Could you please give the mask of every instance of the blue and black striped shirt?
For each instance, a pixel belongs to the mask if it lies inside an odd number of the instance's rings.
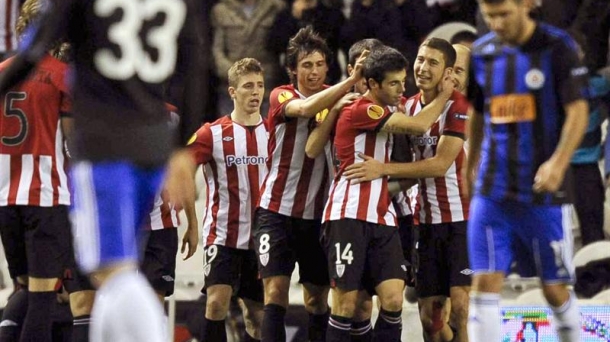
[[[476,194],[499,200],[509,200],[538,204],[556,204],[568,202],[569,174],[558,192],[551,194],[539,194],[532,191],[535,175],[540,165],[551,157],[559,141],[565,117],[564,105],[586,97],[588,71],[579,59],[575,43],[566,32],[546,24],[538,23],[529,41],[521,46],[510,46],[504,43],[492,32],[477,40],[473,46],[469,95],[477,112],[484,115],[484,136],[482,144],[480,165],[475,187]]]

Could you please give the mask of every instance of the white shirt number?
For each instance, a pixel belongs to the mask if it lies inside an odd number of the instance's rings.
[[[136,75],[144,82],[153,83],[159,83],[165,80],[173,73],[177,57],[177,38],[186,18],[186,5],[180,0],[97,0],[94,5],[95,14],[101,17],[109,17],[118,9],[122,9],[122,17],[120,21],[110,26],[108,33],[108,40],[120,47],[120,53],[118,58],[110,49],[100,49],[95,53],[94,62],[99,72],[105,77],[115,80],[126,80]],[[149,54],[145,51],[139,35],[144,21],[151,20],[160,13],[165,14],[165,21],[162,26],[151,28],[145,38],[147,45],[158,50],[158,57],[156,61],[152,60]]]

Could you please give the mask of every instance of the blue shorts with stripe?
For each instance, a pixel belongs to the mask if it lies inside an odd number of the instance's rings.
[[[536,205],[511,201],[497,201],[481,196],[475,196],[471,202],[470,211],[470,218],[468,222],[468,249],[471,268],[476,274],[498,272],[508,273],[512,262],[516,261],[523,276],[539,276],[544,283],[572,283],[574,278],[574,269],[572,264],[573,248],[572,229],[573,225],[572,214],[573,209],[571,205]]]
[[[71,215],[77,263],[83,271],[88,273],[113,264],[128,262],[138,263],[138,234],[146,214],[151,211],[155,195],[159,190],[164,174],[164,167],[146,168],[137,166],[129,162],[121,161],[95,162],[79,161],[72,166],[71,175],[74,197]]]

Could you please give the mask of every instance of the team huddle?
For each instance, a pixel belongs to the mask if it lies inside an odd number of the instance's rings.
[[[247,341],[286,341],[285,321],[291,277],[297,263],[305,310],[309,314],[308,341],[400,341],[405,287],[417,292],[424,341],[500,341],[499,291],[514,258],[530,274],[539,275],[561,341],[579,341],[578,307],[568,286],[572,279],[567,165],[586,127],[586,77],[575,43],[565,32],[529,19],[527,5],[519,0],[480,0],[481,10],[492,31],[469,47],[433,37],[423,41],[413,62],[376,39],[357,41],[349,50],[346,79],[332,86],[325,84],[331,56],[325,41],[310,27],[302,28],[288,43],[285,60],[291,83],[273,89],[265,100],[264,70],[255,58],[243,58],[228,70],[228,92],[234,104],[233,111],[194,130],[200,108],[197,98],[197,35],[190,1],[73,1],[58,4],[18,55],[0,64],[0,91],[4,98],[0,151],[0,228],[11,275],[24,289],[10,300],[27,304],[27,316],[10,329],[0,324],[1,341],[51,341],[51,305],[61,284],[69,293],[74,324],[72,341],[163,341],[166,332],[159,300],[173,293],[178,239],[177,207],[185,209],[188,227],[181,243],[187,259],[195,253],[203,223],[203,272],[206,301],[203,341],[227,341],[225,322],[232,297],[238,297],[245,321]],[[153,12],[163,12],[167,19],[155,32],[146,19],[128,28],[139,42],[136,25],[159,52],[156,61],[112,31],[118,24],[136,23],[140,5]],[[191,66],[184,102],[178,109],[164,104],[158,87],[173,71],[177,59]],[[195,165],[201,165],[206,187],[204,217],[197,217],[194,196]],[[75,85],[69,90],[62,43],[52,47],[59,36],[69,41],[76,70]],[[405,83],[411,73],[420,92],[406,99]],[[22,17],[29,11],[40,10],[37,0],[27,0]],[[378,296],[378,318],[372,324],[373,296]],[[180,132],[177,151],[172,152],[172,130]],[[100,41],[91,40],[93,28],[105,33]],[[261,105],[268,99],[270,112],[262,116]],[[114,10],[125,13],[117,25]],[[68,14],[84,13],[85,22]],[[10,310],[4,310],[3,322],[10,318]],[[91,281],[75,271],[76,265]]]

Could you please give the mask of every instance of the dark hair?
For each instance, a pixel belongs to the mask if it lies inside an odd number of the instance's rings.
[[[440,51],[443,55],[445,64],[445,68],[454,66],[456,58],[456,52],[452,45],[446,40],[439,38],[434,37],[425,40],[420,46],[420,49],[425,46]]]
[[[253,58],[244,58],[237,61],[232,65],[228,71],[228,82],[229,86],[234,87],[238,87],[239,77],[253,73],[258,74],[263,74],[263,69],[259,61]]]
[[[472,43],[478,38],[476,34],[471,31],[465,30],[458,32],[454,34],[450,40],[451,45],[452,44],[457,44],[463,42],[467,42]]]
[[[311,25],[308,26],[299,30],[289,41],[286,53],[286,67],[291,80],[294,81],[293,78],[292,71],[296,70],[300,56],[306,56],[315,52],[319,52],[325,57],[327,64],[329,64],[332,56],[332,52],[327,45],[325,40],[316,33]]]
[[[521,3],[523,1],[521,0],[477,0],[481,3],[490,4],[501,4],[505,2],[506,1],[512,1],[517,3]]]
[[[350,47],[348,54],[348,64],[354,66],[357,59],[361,54],[365,50],[373,51],[385,45],[380,40],[373,38],[369,38],[367,39],[363,39],[356,42]]]
[[[363,75],[367,81],[367,86],[369,86],[369,79],[372,79],[381,85],[386,75],[386,73],[391,72],[406,70],[408,66],[408,61],[403,54],[393,48],[387,47],[383,47],[383,48],[372,51],[370,55],[365,59],[363,67]]]

